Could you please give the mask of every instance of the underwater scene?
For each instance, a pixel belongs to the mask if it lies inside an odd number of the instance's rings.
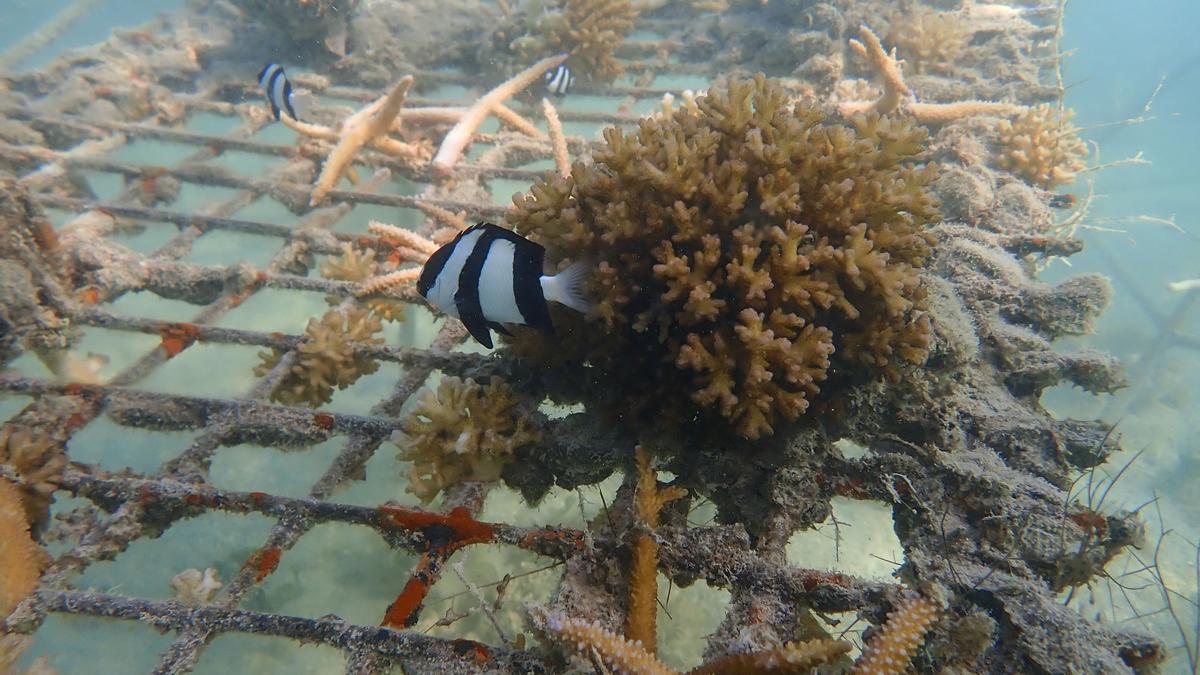
[[[1200,673],[1200,53],[1195,0],[408,0],[0,0],[0,675],[96,674],[779,673]]]

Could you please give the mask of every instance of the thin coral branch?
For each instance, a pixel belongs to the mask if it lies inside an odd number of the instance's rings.
[[[891,612],[879,635],[870,641],[852,671],[853,675],[900,675],[905,672],[912,657],[923,642],[927,631],[939,617],[941,610],[937,603],[922,596],[915,596],[905,600]]]
[[[496,87],[479,99],[475,103],[444,138],[442,144],[432,162],[432,166],[435,172],[443,176],[449,175],[460,158],[480,125],[488,115],[493,114],[498,105],[536,81],[546,72],[567,60],[568,54],[561,54],[556,56],[545,58]]]
[[[1023,106],[999,102],[977,101],[973,100],[951,103],[923,103],[915,101],[911,90],[904,81],[901,66],[903,62],[897,57],[895,48],[890,52],[885,51],[878,36],[867,25],[861,25],[859,32],[860,39],[851,39],[849,43],[851,48],[868,62],[876,72],[883,84],[883,94],[874,101],[857,100],[841,102],[838,112],[847,117],[862,113],[873,112],[885,115],[903,110],[925,124],[940,124],[967,117],[982,115],[1011,115],[1023,110]]]
[[[569,154],[563,127],[557,111],[548,99],[542,98],[543,113],[547,121],[549,134],[553,148],[555,163],[559,174],[566,179],[571,173]]]
[[[656,652],[657,577],[658,565],[658,545],[651,533],[658,527],[662,506],[687,495],[687,490],[677,486],[671,486],[660,490],[648,456],[639,445],[635,450],[635,457],[638,480],[634,501],[638,517],[651,532],[639,531],[634,536],[629,577],[629,608],[625,629],[626,637],[643,645],[646,650],[652,654]]]
[[[407,268],[371,278],[363,281],[356,292],[356,296],[361,297],[385,291],[397,286],[415,283],[421,273],[421,268]]]

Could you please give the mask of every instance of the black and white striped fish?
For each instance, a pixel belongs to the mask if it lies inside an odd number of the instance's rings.
[[[286,112],[293,120],[300,120],[300,115],[306,115],[310,104],[311,97],[306,94],[299,94],[294,91],[291,83],[287,77],[282,66],[276,63],[269,63],[263,67],[258,76],[258,82],[269,104],[275,120],[280,120],[281,112]]]
[[[487,348],[494,347],[489,328],[510,336],[502,323],[525,325],[553,332],[547,301],[555,301],[581,312],[587,311],[589,306],[583,294],[585,263],[578,262],[555,276],[543,275],[544,247],[506,229],[485,221],[463,231],[455,239],[432,254],[425,264],[417,284],[418,292],[432,304],[447,314],[459,318],[474,338]]]
[[[564,63],[562,63],[547,72],[544,78],[547,92],[555,96],[560,97],[565,96],[569,91],[570,87],[574,84],[575,78],[569,67]]]

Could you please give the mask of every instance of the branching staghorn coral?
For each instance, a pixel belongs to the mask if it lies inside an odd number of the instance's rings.
[[[400,459],[412,462],[407,490],[428,504],[441,490],[465,481],[493,481],[499,479],[502,469],[514,459],[516,448],[538,441],[541,435],[534,413],[524,410],[510,389],[498,378],[494,378],[486,385],[450,376],[442,378],[435,391],[426,391],[405,420],[396,440]]]
[[[1002,120],[998,126],[1000,148],[996,155],[996,163],[1000,168],[1010,171],[1037,186],[1051,191],[1059,185],[1072,183],[1086,165],[1087,148],[1079,136],[1079,129],[1070,121],[1074,113],[1068,109],[1062,116],[1052,104],[1042,104],[1023,111],[1011,120]]]
[[[49,512],[57,482],[68,462],[60,444],[48,434],[39,429],[9,424],[0,431],[0,464],[10,470],[21,482],[18,488],[26,520],[35,533],[41,530],[49,519]]]
[[[384,339],[373,336],[382,330],[380,320],[361,308],[352,306],[344,309],[331,309],[320,319],[310,319],[306,331],[307,338],[295,348],[296,358],[290,370],[270,395],[270,400],[290,405],[319,406],[331,400],[334,388],[345,389],[364,375],[372,373],[378,368],[377,362],[367,357],[355,354],[349,344],[355,342],[376,345],[382,344]],[[262,363],[253,370],[260,377],[269,373],[278,363],[285,353],[278,349],[258,353]]]
[[[547,363],[588,363],[620,411],[686,420],[699,411],[719,414],[748,439],[771,434],[779,420],[795,420],[807,409],[834,357],[868,376],[923,360],[930,328],[922,315],[924,295],[916,273],[930,250],[922,228],[938,216],[926,187],[937,170],[912,163],[926,134],[909,124],[876,117],[857,118],[854,127],[828,122],[810,103],[791,103],[784,90],[760,76],[752,81],[733,81],[697,98],[696,111],[682,109],[663,119],[641,119],[636,136],[609,128],[592,164],[575,163],[571,180],[549,177],[517,197],[508,223],[547,247],[548,260],[558,265],[583,255],[596,262],[588,286],[596,305],[586,318],[563,312],[554,316],[560,335],[550,340],[523,332],[514,343],[518,351]]]
[[[497,35],[511,39],[506,48],[528,61],[550,54],[566,52],[571,54],[571,63],[577,74],[589,80],[599,82],[611,82],[623,72],[623,66],[613,55],[638,18],[638,11],[630,0],[536,0],[525,5],[521,16],[501,29]]]
[[[294,130],[307,136],[335,142],[314,185],[310,198],[310,207],[319,204],[347,172],[356,155],[362,148],[367,146],[391,156],[415,162],[423,162],[429,158],[428,148],[420,144],[405,143],[388,136],[398,119],[409,89],[413,82],[412,76],[405,76],[394,86],[390,92],[342,121],[337,130],[319,124],[297,121],[286,115],[281,117],[281,121]]]
[[[866,60],[879,75],[884,89],[882,95],[874,100],[853,100],[841,102],[838,107],[842,115],[847,117],[866,112],[885,114],[903,111],[925,124],[942,124],[966,117],[981,115],[1011,115],[1023,110],[1022,106],[1007,103],[984,101],[964,101],[952,103],[927,103],[915,101],[911,91],[904,81],[900,63],[894,47],[890,53],[884,50],[878,36],[866,25],[860,27],[858,40],[850,39],[850,47]]]

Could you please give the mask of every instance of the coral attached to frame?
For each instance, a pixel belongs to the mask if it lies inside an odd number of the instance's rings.
[[[784,89],[760,76],[752,81],[732,81],[696,99],[696,106],[659,119],[642,119],[635,135],[610,127],[591,164],[575,163],[571,178],[548,177],[517,198],[508,219],[513,228],[546,246],[548,261],[560,265],[580,256],[596,262],[588,285],[596,306],[586,318],[559,312],[554,318],[560,334],[551,342],[523,331],[516,341],[518,351],[547,363],[589,363],[596,378],[617,398],[618,412],[672,412],[676,420],[690,419],[698,411],[716,412],[749,439],[772,434],[776,423],[802,415],[828,375],[833,357],[865,376],[894,372],[900,363],[922,363],[927,350],[929,331],[918,272],[930,250],[924,227],[938,217],[928,186],[937,169],[915,163],[926,133],[910,124],[876,116],[855,117],[852,127],[832,122],[808,103],[792,103]]]
[[[50,507],[54,500],[53,494],[57,487],[57,482],[68,462],[60,443],[40,429],[10,424],[0,430],[0,464],[15,474],[21,483],[18,488],[26,520],[35,533],[41,530],[49,520]]]
[[[356,354],[350,343],[357,342],[372,345],[381,345],[384,339],[374,336],[383,329],[380,320],[362,308],[351,306],[343,310],[331,309],[319,319],[310,319],[306,331],[307,338],[295,348],[295,361],[271,394],[271,400],[289,405],[319,406],[331,400],[334,388],[343,389],[350,386],[361,376],[375,372],[379,364],[371,358]],[[253,370],[260,377],[269,373],[285,355],[283,351],[259,352],[262,363]]]
[[[998,126],[1000,148],[996,156],[996,164],[1041,188],[1052,190],[1060,185],[1073,183],[1078,173],[1086,167],[1087,147],[1078,135],[1079,129],[1070,121],[1074,113],[1069,110],[1060,115],[1056,107],[1049,104],[1042,104],[1023,111],[1011,120],[1002,120]]]
[[[400,459],[412,462],[407,490],[428,504],[441,490],[465,481],[493,481],[499,479],[503,468],[514,459],[516,448],[538,441],[541,435],[533,413],[522,409],[512,392],[499,378],[494,378],[486,385],[454,377],[443,377],[435,390],[425,392],[408,415],[396,439]]]

